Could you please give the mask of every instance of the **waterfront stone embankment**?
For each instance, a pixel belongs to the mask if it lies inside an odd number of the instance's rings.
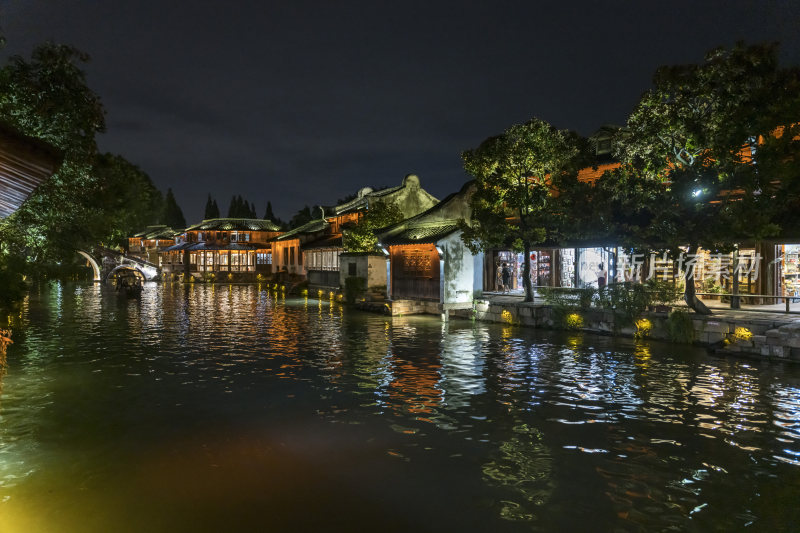
[[[800,362],[800,316],[791,314],[730,311],[725,310],[709,316],[690,314],[695,344],[708,347],[718,352]],[[576,311],[570,328],[551,306],[539,303],[526,303],[511,297],[495,297],[495,298],[476,300],[472,309],[452,311],[455,316],[489,322],[504,323],[529,327],[551,329],[573,329],[595,333],[632,337],[638,335],[653,339],[671,341],[668,323],[669,314],[665,312],[648,312],[642,318],[646,320],[644,328],[640,329],[633,325],[620,323],[619,317],[609,310],[591,309]]]

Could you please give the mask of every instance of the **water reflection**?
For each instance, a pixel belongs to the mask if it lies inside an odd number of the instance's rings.
[[[422,317],[393,318],[350,311],[331,298],[293,298],[268,286],[147,284],[140,300],[128,300],[94,285],[41,286],[13,319],[16,330],[0,404],[0,531],[24,523],[26,530],[125,530],[125,502],[134,501],[150,525],[164,516],[172,494],[187,493],[168,514],[176,524],[195,524],[195,530],[226,530],[231,525],[212,509],[221,501],[240,510],[240,529],[262,529],[264,514],[297,528],[330,510],[325,501],[335,501],[344,514],[339,529],[372,530],[374,517],[403,516],[402,529],[514,529],[521,524],[539,530],[677,530],[740,529],[752,523],[781,531],[799,512],[785,503],[800,497],[800,370],[794,367],[710,358],[698,350],[649,342],[618,341],[579,333],[563,335],[498,325]],[[128,531],[146,530],[143,522],[132,519]],[[87,515],[98,516],[91,528],[82,519]],[[57,527],[47,517],[61,516]],[[270,483],[282,479],[280,492]]]

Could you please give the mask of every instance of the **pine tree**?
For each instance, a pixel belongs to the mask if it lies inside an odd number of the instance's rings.
[[[208,219],[219,218],[219,210],[214,199],[213,201],[209,192],[207,202],[205,208],[204,219]]]
[[[271,202],[270,203],[268,200],[265,214],[263,218],[267,220],[275,222],[275,218],[272,207]]]
[[[231,199],[229,206],[227,217],[230,218],[237,218],[238,208],[237,198],[234,194]]]
[[[164,217],[163,215],[164,224],[174,229],[183,229],[187,226],[185,218],[179,205],[178,205],[171,188],[169,188],[165,199],[164,208]]]

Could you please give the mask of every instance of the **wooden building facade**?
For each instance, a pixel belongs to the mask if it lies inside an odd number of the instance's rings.
[[[268,275],[272,272],[272,240],[281,234],[280,229],[271,221],[259,219],[219,218],[206,220],[188,228],[176,238],[175,244],[162,250],[159,255],[162,268],[165,273],[186,274],[199,278],[219,274],[229,274],[247,278],[249,274],[254,278],[257,274]]]

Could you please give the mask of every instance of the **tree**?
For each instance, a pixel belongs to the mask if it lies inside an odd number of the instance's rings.
[[[270,201],[268,201],[267,204],[265,213],[263,219],[275,222],[276,218],[273,212],[273,209]]]
[[[164,202],[161,193],[153,184],[149,176],[140,169],[120,156],[111,154],[100,154],[95,159],[92,172],[96,179],[96,185],[91,193],[92,203],[97,206],[88,235],[89,240],[86,244],[90,246],[99,242],[109,247],[124,245],[128,237],[145,227],[160,221],[164,208]]]
[[[579,153],[578,143],[575,135],[565,130],[558,130],[543,120],[535,118],[525,123],[511,126],[501,135],[487,139],[478,148],[462,153],[465,170],[475,178],[476,190],[471,199],[473,224],[462,222],[462,240],[474,252],[493,247],[504,247],[510,244],[513,249],[524,252],[523,281],[526,302],[533,301],[533,290],[530,275],[530,255],[533,245],[543,242],[546,236],[546,223],[542,216],[551,191],[550,182],[574,167]]]
[[[227,217],[230,218],[239,218],[239,213],[241,209],[241,198],[234,195],[231,199],[228,210]]]
[[[26,135],[42,139],[63,153],[62,164],[52,177],[38,188],[16,213],[0,222],[4,254],[15,254],[25,263],[28,274],[41,273],[58,264],[73,264],[76,248],[91,240],[92,236],[88,230],[97,211],[92,194],[98,184],[93,172],[93,161],[96,154],[95,134],[105,130],[104,111],[99,98],[88,88],[81,64],[88,61],[88,55],[72,47],[47,43],[34,48],[30,61],[14,55],[0,71],[0,119]]]
[[[739,44],[730,50],[716,49],[709,52],[703,64],[660,67],[654,77],[654,88],[644,94],[628,119],[627,131],[619,144],[618,154],[626,168],[621,172],[643,181],[647,195],[625,199],[623,203],[635,211],[646,212],[645,226],[632,226],[625,236],[632,246],[670,252],[676,259],[686,245],[688,257],[702,248],[714,251],[729,251],[744,238],[758,240],[777,234],[780,228],[775,222],[781,203],[776,197],[776,188],[771,182],[775,176],[766,176],[762,170],[784,164],[759,145],[759,139],[774,137],[775,128],[793,123],[798,118],[777,110],[785,108],[787,73],[778,69],[776,45],[746,46]],[[684,268],[685,301],[696,312],[710,314],[710,310],[696,297],[692,269]],[[621,181],[617,192],[624,195]],[[796,73],[787,77],[796,80]]]
[[[215,199],[213,201],[209,192],[204,214],[204,219],[212,219],[220,217],[220,212]]]
[[[404,217],[400,208],[394,203],[374,202],[364,216],[353,227],[346,229],[343,233],[343,247],[346,252],[373,252],[377,250],[377,230],[381,229],[401,221]]]
[[[314,218],[314,214],[311,208],[307,204],[297,212],[290,220],[289,224],[290,228],[295,228],[303,225],[313,220]]]
[[[182,211],[175,198],[171,188],[168,188],[167,194],[164,203],[163,223],[172,228],[178,230],[186,228],[186,221]]]
[[[228,211],[228,218],[257,218],[256,212],[254,204],[248,202],[240,195],[232,196]]]

